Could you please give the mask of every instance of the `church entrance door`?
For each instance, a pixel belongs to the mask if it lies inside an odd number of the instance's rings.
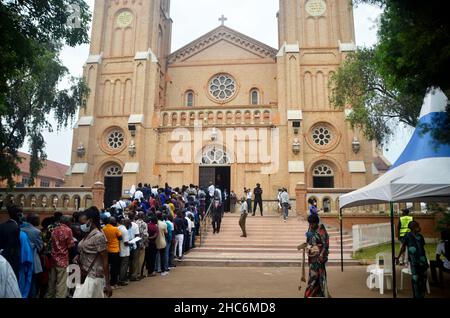
[[[231,184],[231,166],[207,166],[205,167],[200,167],[199,178],[199,186],[205,189],[209,187],[210,182],[211,182],[220,189],[223,193],[226,189],[228,196],[225,202],[225,211],[229,211],[230,207],[229,196]]]
[[[110,208],[114,200],[120,200],[122,196],[122,185],[123,181],[122,170],[119,165],[113,165],[106,170],[104,181],[105,189],[104,200],[105,208]]]

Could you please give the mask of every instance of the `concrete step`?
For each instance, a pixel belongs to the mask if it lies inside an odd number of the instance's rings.
[[[200,248],[256,248],[260,248],[264,249],[268,248],[279,249],[277,248],[284,249],[296,249],[299,244],[285,243],[248,243],[237,243],[221,242],[216,243],[206,243]],[[349,244],[344,246],[344,248],[351,249],[353,245]],[[330,246],[336,248],[340,248],[340,245],[335,244]]]
[[[284,248],[274,248],[270,247],[266,248],[242,247],[234,247],[236,248],[228,247],[203,247],[201,248],[197,248],[194,252],[205,253],[260,253],[264,252],[278,254],[284,253],[289,254],[293,253],[298,254],[299,252],[296,247]],[[340,249],[336,247],[337,248],[330,248],[329,251],[331,253],[340,253]],[[353,248],[349,247],[344,247],[343,251],[346,253],[351,253]]]
[[[177,266],[200,266],[223,267],[301,267],[302,263],[302,257],[292,258],[275,258],[234,258],[226,257],[204,258],[186,255],[183,261],[178,261]],[[340,255],[330,255],[327,265],[330,266],[339,266],[341,263],[341,259]],[[344,254],[344,265],[359,265],[359,261],[351,259],[351,256]],[[307,263],[305,267],[308,267]]]

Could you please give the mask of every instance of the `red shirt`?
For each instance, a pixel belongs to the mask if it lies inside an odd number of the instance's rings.
[[[52,246],[51,255],[55,265],[59,267],[67,267],[69,263],[69,249],[75,245],[74,242],[72,230],[65,224],[61,224],[53,230],[52,235]]]
[[[148,231],[149,237],[155,236],[154,235],[159,233],[159,229],[157,224],[154,224],[150,222],[148,225]],[[152,239],[149,239],[149,245],[156,245],[156,238]]]

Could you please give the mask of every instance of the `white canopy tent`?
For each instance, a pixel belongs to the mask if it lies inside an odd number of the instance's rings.
[[[339,197],[340,208],[344,208],[365,205],[390,202],[450,201],[450,145],[438,144],[430,132],[422,134],[421,124],[431,124],[435,128],[445,120],[446,112],[447,98],[441,90],[436,89],[428,94],[423,105],[419,124],[403,153],[389,171],[367,186]]]
[[[432,201],[443,202],[450,202],[450,145],[438,142],[434,137],[432,131],[425,132],[422,127],[426,124],[433,129],[443,127],[447,118],[446,109],[448,102],[446,95],[439,89],[432,89],[425,98],[421,112],[419,122],[414,133],[404,151],[389,171],[367,186],[339,197],[340,208],[341,235],[342,233],[342,208],[382,203],[391,203],[391,241],[393,268],[395,268],[394,213],[393,208],[393,202],[428,202]],[[394,269],[393,274],[393,296],[396,297],[396,277]],[[342,242],[341,244],[341,259],[342,257]]]

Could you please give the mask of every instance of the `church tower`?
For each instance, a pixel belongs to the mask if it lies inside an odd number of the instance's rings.
[[[142,181],[151,182],[157,149],[157,134],[154,129],[155,114],[164,102],[166,85],[165,81],[167,69],[166,58],[170,51],[172,21],[170,17],[170,0],[96,0],[95,4],[90,51],[90,55],[84,67],[84,76],[90,91],[89,95],[80,111],[79,120],[74,130],[72,153],[72,165],[69,180],[69,186],[92,186],[96,181],[104,182],[107,190],[105,196],[105,207],[113,200],[123,195],[128,186]]]
[[[280,10],[278,14],[279,26],[279,42],[280,50],[277,56],[278,72],[278,100],[281,122],[286,124],[283,130],[287,141],[288,169],[291,191],[300,181],[307,188],[335,188],[348,189],[362,187],[373,180],[373,146],[357,131],[353,131],[346,121],[346,116],[350,109],[344,111],[333,108],[329,101],[330,91],[328,85],[330,78],[345,59],[347,53],[356,49],[354,29],[353,10],[348,0],[280,0]]]

